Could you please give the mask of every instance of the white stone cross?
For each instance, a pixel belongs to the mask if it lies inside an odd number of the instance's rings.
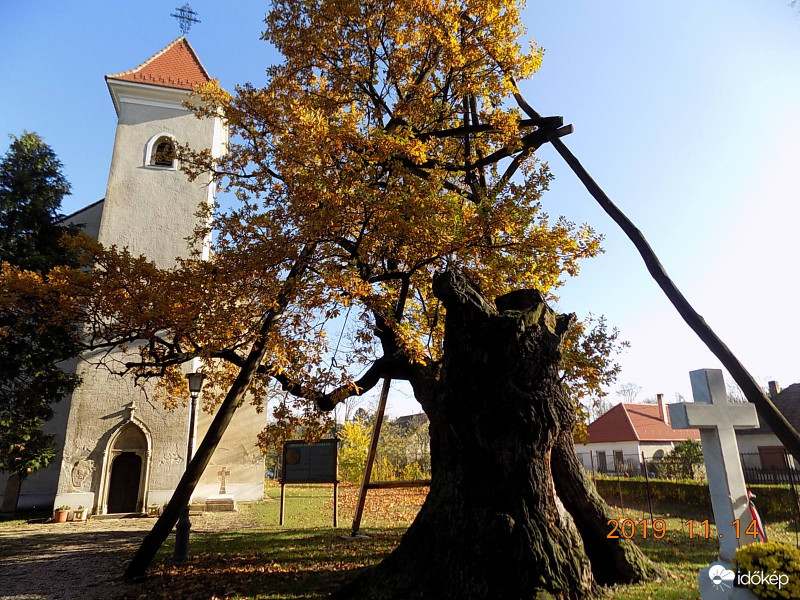
[[[729,403],[721,369],[703,369],[690,372],[694,403],[669,404],[672,426],[677,429],[696,428],[700,430],[701,440],[715,522],[719,536],[721,560],[731,563],[738,547],[756,541],[753,536],[745,533],[752,521],[734,428],[743,429],[758,427],[758,419],[754,405],[747,403],[738,404]],[[737,540],[737,530],[734,524],[738,520],[739,524]]]

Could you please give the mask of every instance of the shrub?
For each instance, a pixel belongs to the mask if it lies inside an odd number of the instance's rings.
[[[345,422],[339,433],[339,438],[342,442],[339,451],[339,467],[341,479],[351,483],[360,483],[364,472],[370,442],[371,428],[365,423],[360,420]]]
[[[744,546],[737,550],[735,558],[738,569],[752,573],[760,572],[764,576],[757,579],[761,582],[757,585],[747,585],[758,597],[767,599],[778,598],[793,599],[800,598],[800,550],[788,545],[775,542],[757,543]],[[788,582],[779,586],[774,584],[774,575],[781,576],[787,576]],[[763,582],[765,578],[769,583]]]
[[[427,423],[400,426],[396,421],[386,421],[382,429],[371,477],[371,481],[409,481],[430,478],[430,457],[428,448]],[[342,480],[357,484],[361,482],[370,445],[372,428],[365,420],[356,419],[344,423],[338,434],[341,443],[339,451],[339,472]]]
[[[372,481],[395,481],[399,479],[398,469],[387,457],[384,456],[377,458],[373,466]]]
[[[415,481],[430,478],[430,473],[426,471],[420,463],[415,461],[404,466],[401,475],[401,479],[405,481]]]
[[[707,483],[688,480],[680,481],[650,479],[651,500],[654,504],[665,503],[685,504],[704,511],[710,515],[712,511],[709,491]],[[767,485],[753,485],[748,486],[756,495],[756,505],[760,514],[765,521],[774,521],[792,519],[796,516],[796,507],[793,492],[789,486]],[[619,501],[621,492],[624,504],[646,505],[647,501],[646,481],[642,478],[623,478],[619,480],[615,477],[606,478],[596,477],[596,490],[609,504],[616,505]]]

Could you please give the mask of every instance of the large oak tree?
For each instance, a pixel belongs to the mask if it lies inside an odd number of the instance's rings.
[[[140,576],[177,519],[237,406],[250,394],[257,400],[275,380],[297,401],[276,413],[284,432],[301,421],[322,431],[325,413],[347,397],[367,392],[383,378],[407,379],[431,420],[433,484],[427,502],[397,550],[375,573],[365,575],[341,592],[342,597],[452,598],[536,597],[541,591],[562,598],[586,598],[594,584],[641,580],[653,571],[630,541],[606,539],[607,508],[586,479],[572,447],[576,406],[566,389],[595,391],[616,372],[606,354],[614,339],[601,326],[582,338],[572,316],[557,316],[542,302],[581,261],[599,252],[599,238],[591,228],[548,217],[539,204],[551,175],[535,157],[536,148],[564,133],[559,118],[525,118],[511,106],[518,80],[532,76],[541,61],[541,50],[524,42],[518,4],[502,0],[447,1],[431,5],[410,1],[284,1],[274,2],[264,35],[284,56],[262,87],[243,85],[230,94],[213,82],[198,88],[197,117],[222,114],[234,134],[229,153],[216,162],[202,149],[182,148],[179,154],[190,176],[210,171],[241,201],[235,208],[214,215],[215,239],[212,259],[200,261],[199,250],[212,232],[200,226],[196,233],[197,255],[166,271],[141,258],[82,239],[75,242],[95,269],[55,273],[50,282],[63,301],[60,309],[88,323],[86,344],[93,347],[124,345],[130,352],[110,367],[141,377],[159,377],[161,395],[173,404],[186,390],[180,366],[198,357],[210,377],[205,401],[220,408],[172,500],[127,571],[128,577]],[[345,349],[331,360],[326,335],[348,314]],[[4,282],[11,288],[23,279],[11,273]]]

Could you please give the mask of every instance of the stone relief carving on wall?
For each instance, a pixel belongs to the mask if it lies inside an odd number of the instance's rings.
[[[84,489],[94,469],[94,462],[90,459],[83,459],[74,463],[71,474],[71,483],[74,488],[79,489]]]

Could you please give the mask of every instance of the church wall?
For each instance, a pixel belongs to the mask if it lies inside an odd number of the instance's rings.
[[[105,368],[82,362],[78,371],[83,377],[83,383],[73,394],[56,498],[56,505],[65,504],[75,507],[79,505],[90,507],[93,513],[103,513],[107,499],[103,493],[110,473],[110,442],[114,433],[126,423],[134,422],[150,440],[150,448],[143,466],[147,475],[145,484],[147,488],[142,504],[152,503],[149,497],[174,488],[184,470],[189,409],[170,412],[158,404],[149,389],[149,399],[142,390],[134,387],[132,380],[114,375]],[[136,408],[131,414],[131,402]]]
[[[51,466],[38,471],[24,480],[21,487],[17,507],[21,509],[41,508],[48,507],[53,504],[59,476],[59,465],[61,464],[66,433],[67,424],[72,398],[70,394],[53,406],[54,417],[43,425],[42,429],[44,433],[55,436],[55,445],[58,450]],[[4,496],[3,494],[9,475],[8,473],[0,472],[0,506]],[[75,371],[78,358],[64,363],[63,368],[68,371]]]
[[[60,470],[50,469],[50,476],[43,486],[52,485],[56,476],[60,475],[55,505],[89,506],[94,514],[106,512],[107,497],[104,493],[109,475],[109,443],[115,431],[131,421],[130,403],[135,401],[134,422],[147,432],[151,445],[147,460],[147,489],[142,506],[167,503],[185,469],[189,414],[189,406],[180,406],[173,410],[166,409],[154,397],[151,389],[148,399],[142,390],[134,387],[131,380],[111,374],[107,370],[83,363],[84,384],[72,396],[68,428]],[[257,435],[263,427],[265,419],[252,405],[246,404],[238,409],[192,496],[193,501],[200,502],[219,493],[220,485],[219,471],[224,467],[230,472],[226,479],[226,493],[235,495],[237,501],[250,501],[263,499],[264,459],[257,445]],[[196,446],[203,439],[213,416],[199,410]]]
[[[180,405],[174,412],[164,408],[149,389],[149,394],[134,386],[132,378],[116,376],[97,364],[101,354],[88,354],[68,367],[82,376],[82,385],[55,407],[56,416],[45,428],[56,435],[59,452],[54,464],[24,481],[19,506],[64,504],[89,507],[94,514],[108,512],[112,464],[124,464],[136,473],[136,459],[131,454],[142,459],[136,511],[167,502],[184,471],[188,433],[189,407]],[[176,258],[189,256],[187,237],[191,235],[198,219],[195,214],[201,203],[212,203],[215,193],[206,176],[191,182],[178,168],[151,165],[146,152],[162,134],[196,149],[211,147],[215,157],[225,150],[227,131],[218,119],[197,119],[180,104],[188,95],[187,91],[108,79],[108,84],[119,116],[105,199],[69,216],[64,223],[85,223],[84,232],[104,244],[127,248],[135,255],[143,254],[162,268],[173,267]],[[255,442],[265,420],[249,403],[237,410],[192,499],[198,502],[219,493],[220,479],[217,473],[226,467],[226,492],[243,501],[263,498],[264,460]],[[204,413],[199,414],[197,444],[201,441],[213,417]],[[122,351],[117,349],[104,359],[108,362],[121,358]],[[137,439],[139,446],[128,448],[117,444]],[[115,463],[114,458],[127,454],[122,461]],[[0,478],[0,494],[6,477]],[[207,259],[208,247],[201,256]]]
[[[83,225],[82,232],[94,239],[98,238],[101,219],[103,210],[104,203],[102,200],[92,204],[81,210],[71,215],[63,221],[64,225],[70,225],[74,224]]]
[[[257,445],[257,434],[262,431],[266,421],[265,413],[258,413],[253,405],[247,402],[237,410],[199,483],[193,496],[194,500],[203,500],[220,492],[220,478],[218,474],[224,466],[231,473],[226,478],[226,493],[235,495],[237,501],[253,501],[263,499],[264,489],[264,457]],[[198,442],[204,436],[212,420],[213,416],[201,411],[198,424]]]
[[[121,105],[107,189],[97,237],[103,244],[129,248],[133,254],[144,254],[162,268],[173,266],[175,257],[188,255],[186,237],[191,234],[196,222],[195,213],[200,202],[208,201],[208,188],[200,183],[190,183],[184,174],[174,169],[153,167],[145,164],[147,144],[155,136],[168,133],[179,142],[188,142],[197,147],[208,147],[213,135],[214,122],[197,120],[183,108],[169,108],[124,101]],[[106,512],[111,471],[114,455],[108,445],[115,432],[126,423],[132,420],[146,432],[151,445],[144,461],[142,487],[146,490],[138,508],[143,510],[147,504],[162,503],[169,499],[184,470],[188,424],[188,409],[168,411],[137,389],[130,378],[122,378],[87,363],[82,363],[78,368],[84,382],[73,396],[55,503],[90,506],[96,514]],[[133,419],[129,407],[133,401],[136,407]]]
[[[179,143],[187,143],[196,148],[212,147],[216,154],[225,142],[225,134],[218,120],[199,120],[185,110],[122,101],[102,224],[100,228],[100,241],[129,247],[133,253],[144,253],[161,267],[172,266],[175,256],[187,255],[186,239],[196,222],[195,213],[200,202],[213,201],[213,189],[201,181],[189,182],[184,174],[168,168],[156,168],[145,165],[147,144],[157,135],[168,134]],[[225,466],[230,473],[226,480],[226,491],[240,501],[263,499],[264,461],[257,444],[257,435],[263,427],[265,417],[257,414],[253,406],[247,404],[238,409],[193,496],[196,502],[219,493],[220,479],[217,473]],[[164,503],[171,497],[173,484],[162,489],[152,481],[149,503]],[[206,432],[213,416],[201,412],[198,419],[198,445]],[[142,215],[148,215],[144,229],[141,221]],[[184,436],[181,443],[184,449],[186,442]]]
[[[58,449],[56,456],[51,466],[40,470],[26,479],[22,484],[17,507],[21,509],[39,508],[53,505],[55,500],[63,454],[68,419],[72,402],[71,394],[53,406],[54,418],[44,424],[42,430],[47,434],[55,436],[55,444]],[[62,221],[64,225],[78,224],[83,225],[83,233],[97,240],[102,215],[104,202],[100,200],[70,215]],[[62,363],[63,370],[74,373],[78,367],[78,358]],[[9,475],[0,471],[0,504],[2,504],[3,494]]]

